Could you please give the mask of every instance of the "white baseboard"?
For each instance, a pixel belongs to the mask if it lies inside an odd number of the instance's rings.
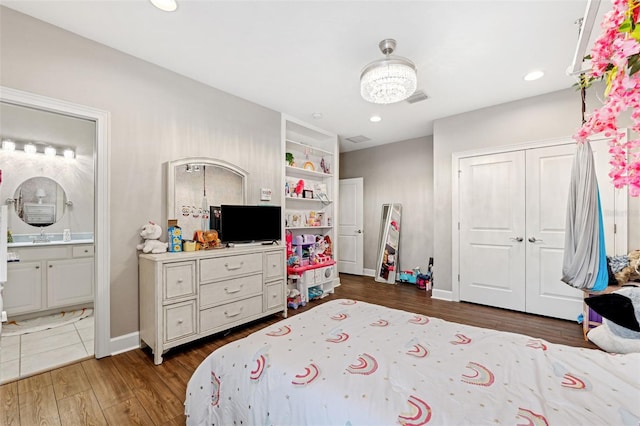
[[[116,337],[111,339],[110,344],[110,351],[111,355],[115,355],[132,350],[140,348],[140,341],[139,332],[134,332],[128,334]]]
[[[375,276],[375,270],[371,269],[364,268],[363,270],[363,274],[364,276],[373,277]]]
[[[453,299],[452,295],[452,291],[449,291],[437,289],[434,288],[432,291],[432,298],[435,299],[441,300],[452,301]]]

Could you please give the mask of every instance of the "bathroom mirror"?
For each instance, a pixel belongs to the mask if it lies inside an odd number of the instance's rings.
[[[67,197],[63,188],[55,180],[45,177],[33,177],[22,182],[16,190],[13,200],[17,216],[29,225],[41,227],[52,225],[61,219],[65,211],[67,204]]]
[[[232,164],[216,159],[201,157],[192,157],[169,162],[167,168],[167,219],[177,219],[182,231],[183,239],[191,239],[196,230],[210,230],[211,216],[219,215],[219,211],[212,207],[224,204],[245,204],[246,198],[247,172]]]

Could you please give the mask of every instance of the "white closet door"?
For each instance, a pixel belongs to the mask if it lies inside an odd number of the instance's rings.
[[[460,300],[521,311],[525,311],[525,239],[525,153],[520,151],[460,159],[459,171],[460,263]]]
[[[577,147],[573,144],[526,150],[526,312],[570,320],[575,320],[582,311],[583,292],[560,281],[562,270],[567,202],[573,159]]]

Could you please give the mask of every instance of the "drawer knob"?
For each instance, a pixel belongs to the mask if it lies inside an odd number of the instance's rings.
[[[178,324],[182,324],[184,322],[183,319],[178,319],[177,322]]]
[[[40,269],[40,266],[36,266],[35,269]]]
[[[180,277],[177,281],[178,283],[182,283],[183,281],[182,277],[181,279]]]
[[[49,268],[52,268],[53,266],[54,265],[49,265]]]

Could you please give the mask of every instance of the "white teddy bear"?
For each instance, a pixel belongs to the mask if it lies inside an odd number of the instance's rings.
[[[168,244],[166,242],[162,242],[158,240],[162,233],[162,228],[158,225],[150,221],[141,228],[140,236],[144,239],[144,243],[137,245],[137,250],[141,250],[145,253],[163,253],[167,251]]]

